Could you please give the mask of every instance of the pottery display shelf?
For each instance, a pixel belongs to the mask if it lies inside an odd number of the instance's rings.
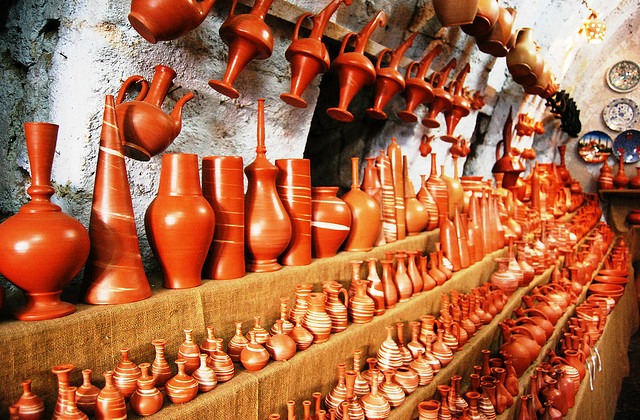
[[[623,233],[629,231],[629,226],[626,222],[626,217],[630,210],[636,209],[640,208],[640,190],[630,189],[609,189],[598,191],[600,199],[602,200],[605,207],[605,214],[607,222],[613,229],[616,234]]]

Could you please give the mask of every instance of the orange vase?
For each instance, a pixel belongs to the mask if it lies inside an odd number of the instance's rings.
[[[455,81],[453,81],[450,88],[450,92],[452,95],[452,107],[444,112],[447,130],[447,134],[440,137],[443,141],[455,144],[459,139],[453,135],[461,118],[469,115],[471,109],[470,102],[464,94],[464,82],[467,75],[471,69],[468,62],[459,73]],[[465,152],[461,149],[460,156]]]
[[[392,169],[389,157],[385,155],[385,151],[381,150],[380,155],[376,158],[376,162],[380,179],[382,191],[382,227],[384,238],[386,243],[390,243],[397,240],[397,232],[395,208],[395,198]]]
[[[403,166],[404,190],[405,198],[404,202],[405,212],[405,224],[408,237],[409,236],[414,236],[425,230],[428,224],[430,216],[426,207],[416,196],[414,188],[408,175],[408,167],[407,158],[406,154],[403,158]]]
[[[431,84],[425,80],[426,73],[434,58],[440,54],[442,50],[442,46],[438,45],[424,55],[420,62],[413,62],[407,67],[405,77],[405,88],[406,106],[404,110],[398,112],[398,117],[405,122],[418,122],[418,117],[414,112],[418,105],[431,103],[434,98],[433,88]],[[414,68],[418,65],[414,76],[412,76]]]
[[[312,187],[312,249],[314,258],[322,258],[334,256],[347,237],[350,231],[352,220],[351,211],[348,205],[341,199],[336,196],[340,187]]]
[[[453,57],[446,66],[438,72],[434,72],[431,79],[431,83],[433,87],[434,95],[433,101],[428,105],[429,109],[428,115],[422,120],[422,124],[429,128],[436,128],[440,127],[440,122],[436,120],[438,114],[451,108],[453,101],[453,97],[445,87],[450,71],[457,66],[457,60]]]

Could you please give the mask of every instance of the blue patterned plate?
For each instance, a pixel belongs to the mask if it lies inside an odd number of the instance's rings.
[[[616,157],[619,158],[621,152],[624,153],[624,163],[634,163],[640,161],[640,131],[632,129],[631,130],[627,130],[619,134],[615,139],[613,143],[613,152]]]

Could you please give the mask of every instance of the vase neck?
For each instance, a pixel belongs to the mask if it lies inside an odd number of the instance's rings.
[[[176,75],[175,71],[169,67],[162,65],[157,65],[155,68],[155,73],[149,90],[144,100],[144,102],[148,103],[157,107],[161,107],[163,102],[170,87],[171,86]]]
[[[164,154],[162,157],[162,166],[159,185],[158,195],[182,196],[191,195],[201,195],[202,193],[198,168],[198,156],[195,154]]]
[[[57,140],[58,130],[58,125],[42,122],[28,122],[24,124],[27,149],[31,171],[32,183],[27,192],[31,197],[31,201],[20,211],[60,211],[60,207],[50,202],[50,198],[55,192],[50,181]]]
[[[266,156],[265,133],[264,107],[265,99],[261,97],[258,101],[258,113],[257,136],[257,141],[256,154],[259,156]]]

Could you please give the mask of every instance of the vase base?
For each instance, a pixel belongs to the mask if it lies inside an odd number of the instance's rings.
[[[280,270],[282,267],[277,261],[277,259],[270,260],[248,260],[246,266],[246,270],[250,272],[271,272]]]
[[[353,114],[346,110],[341,108],[336,107],[332,107],[327,109],[327,114],[332,118],[339,121],[344,122],[351,122],[355,119],[354,118]]]
[[[366,111],[367,115],[372,118],[375,119],[379,120],[383,120],[387,119],[387,115],[384,111],[374,108],[368,108]]]
[[[187,289],[197,287],[203,284],[201,278],[197,278],[189,279],[191,278],[171,279],[164,278],[163,283],[163,287],[167,289]]]
[[[73,304],[66,302],[60,300],[61,291],[47,293],[40,293],[26,294],[27,300],[26,304],[14,313],[15,318],[22,321],[33,321],[53,319],[65,316],[75,312],[76,308]]]
[[[427,127],[430,128],[436,128],[440,127],[441,124],[436,119],[432,118],[425,118],[422,120],[422,124]]]
[[[208,83],[211,87],[220,93],[230,98],[234,99],[239,97],[239,92],[230,84],[226,82],[217,80],[210,80]]]
[[[279,96],[284,102],[292,106],[299,108],[306,108],[307,106],[307,102],[299,96],[291,93],[283,93]]]
[[[402,110],[397,113],[398,117],[404,122],[410,123],[414,123],[418,121],[418,119],[417,115],[412,112],[406,111],[407,110]]]

